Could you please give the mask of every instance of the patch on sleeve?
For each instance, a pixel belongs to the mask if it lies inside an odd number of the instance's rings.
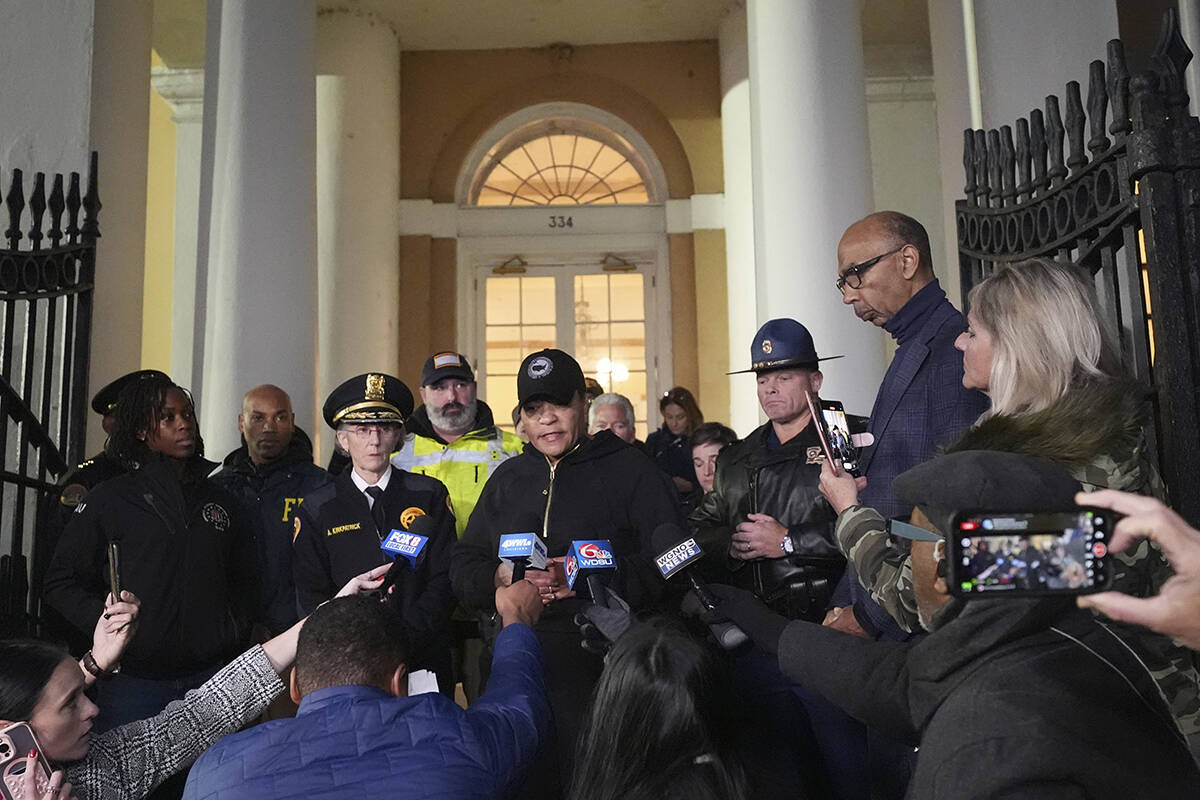
[[[209,502],[203,506],[202,513],[202,519],[213,526],[217,531],[222,532],[226,531],[230,525],[230,518],[227,511],[220,505],[214,502]]]
[[[821,464],[824,460],[824,455],[821,446],[811,446],[806,449],[806,464]]]
[[[447,494],[446,501],[446,505],[448,510],[452,516],[456,516],[451,497]]]
[[[75,483],[65,486],[60,496],[60,502],[65,506],[73,508],[78,506],[82,502],[88,491],[87,487],[82,484]]]

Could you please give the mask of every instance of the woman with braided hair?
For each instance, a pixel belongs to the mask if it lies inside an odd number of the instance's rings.
[[[144,602],[138,630],[123,659],[121,673],[99,680],[97,732],[151,716],[205,681],[247,646],[254,587],[255,560],[252,533],[238,516],[235,498],[206,477],[216,465],[203,458],[203,446],[190,395],[164,375],[131,383],[121,393],[107,452],[123,464],[128,472],[99,485],[76,510],[56,550],[46,575],[44,599],[82,632],[90,632],[103,608],[109,585],[108,552],[111,541],[119,544],[120,583]]]

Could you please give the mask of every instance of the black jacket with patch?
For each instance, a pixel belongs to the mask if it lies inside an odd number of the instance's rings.
[[[351,578],[394,559],[380,548],[381,542],[367,498],[352,481],[352,469],[347,469],[330,483],[308,495],[295,517],[298,522],[293,553],[293,571],[300,613],[306,615],[320,603],[331,598]],[[383,537],[393,529],[407,530],[415,517],[426,514],[431,520],[429,537],[420,555],[416,570],[400,569],[390,606],[399,612],[406,627],[422,648],[427,644],[439,652],[448,647],[449,618],[454,602],[449,573],[451,545],[456,539],[454,518],[445,486],[436,479],[393,468],[382,499],[387,525]]]
[[[330,482],[331,478],[325,470],[313,463],[311,443],[304,431],[296,429],[286,452],[277,460],[259,466],[253,463],[245,444],[224,458],[223,468],[212,475],[212,480],[238,497],[249,520],[255,525],[260,582],[256,620],[264,623],[273,635],[281,633],[298,620],[292,571],[292,548],[295,531],[295,513],[306,497]]]
[[[122,588],[132,591],[141,601],[137,633],[121,661],[124,672],[148,678],[163,678],[189,674],[226,663],[247,647],[250,615],[256,596],[254,542],[251,527],[237,515],[237,499],[205,476],[216,465],[199,457],[188,462],[182,481],[163,457],[152,457],[138,468],[99,485],[79,504],[58,545],[46,576],[44,599],[89,638],[103,610],[108,589],[108,540],[119,540]]]

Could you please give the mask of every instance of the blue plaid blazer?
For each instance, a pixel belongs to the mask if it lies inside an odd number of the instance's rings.
[[[929,459],[941,448],[953,441],[989,407],[988,398],[979,391],[965,389],[962,384],[963,370],[962,355],[954,346],[955,339],[966,327],[965,316],[944,297],[926,317],[917,333],[898,349],[880,387],[871,415],[868,430],[875,435],[875,443],[864,452],[859,466],[869,483],[858,499],[862,505],[876,509],[885,517],[906,516],[912,512],[891,493],[891,483],[898,474]]]

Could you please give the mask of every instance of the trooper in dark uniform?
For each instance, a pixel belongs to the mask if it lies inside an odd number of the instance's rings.
[[[32,570],[33,593],[40,596],[44,573],[66,526],[76,508],[93,488],[105,481],[124,473],[125,469],[118,459],[103,450],[64,474],[55,491],[44,502],[35,548],[34,562]],[[168,378],[162,371],[149,369],[136,371],[123,375],[100,389],[92,399],[91,406],[94,412],[102,417],[102,428],[107,436],[111,435],[116,422],[117,400],[123,388],[133,382],[149,378]],[[91,633],[81,634],[51,609],[45,608],[42,612],[53,636],[67,639],[73,651],[85,652],[91,645]]]
[[[325,421],[336,430],[338,445],[350,455],[350,466],[327,485],[309,494],[294,516],[295,533],[293,567],[299,610],[303,616],[336,593],[350,578],[393,559],[381,546],[393,530],[412,531],[428,537],[413,566],[402,557],[393,573],[396,582],[387,602],[401,617],[410,638],[409,647],[421,665],[437,673],[440,689],[450,695],[453,691],[450,651],[450,615],[454,605],[449,573],[451,545],[456,541],[454,514],[446,488],[439,480],[393,468],[389,459],[403,437],[403,422],[413,410],[413,395],[400,379],[381,373],[368,373],[349,379],[332,392],[322,408]]]

